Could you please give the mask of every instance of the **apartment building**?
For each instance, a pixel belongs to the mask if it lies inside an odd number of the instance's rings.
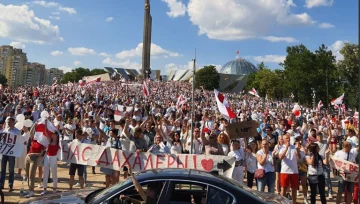
[[[0,74],[2,74],[6,77],[8,82],[7,82],[10,87],[16,87],[20,86],[24,84],[23,77],[24,71],[24,67],[27,62],[27,58],[26,53],[23,52],[22,49],[18,49],[14,48],[11,46],[6,45],[4,46],[0,46]]]
[[[53,84],[56,80],[60,80],[63,76],[64,75],[63,70],[61,70],[57,68],[51,68],[47,70],[49,74],[49,84]]]
[[[45,65],[39,63],[33,62],[35,63],[27,63],[24,67],[24,72],[23,77],[24,85],[31,86],[45,85],[46,83],[46,72]]]

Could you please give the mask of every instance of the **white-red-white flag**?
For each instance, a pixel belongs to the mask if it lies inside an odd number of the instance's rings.
[[[185,103],[186,103],[187,100],[186,99],[184,96],[185,95],[180,95],[178,98],[176,106],[177,110],[178,109]]]
[[[87,83],[87,85],[94,84],[100,84],[101,82],[101,77],[97,77],[97,78],[87,81],[86,85]]]
[[[252,88],[251,91],[250,89],[248,93],[257,97],[260,97],[257,92],[255,88]]]
[[[51,89],[54,89],[57,85],[57,80],[52,84]]]
[[[37,123],[35,125],[35,129],[34,140],[46,147],[49,145],[51,136],[53,133],[57,131],[56,127],[49,121],[46,120],[48,119],[39,119]],[[45,123],[47,124],[45,127]]]
[[[215,96],[220,113],[229,119],[236,118],[236,114],[230,109],[229,104],[226,97],[215,89],[214,90]]]
[[[331,105],[338,105],[343,103],[344,96],[344,92],[340,97],[336,98],[331,101]]]
[[[121,112],[120,112],[117,104],[115,111],[114,112],[114,120],[116,121],[120,121],[121,117]]]
[[[150,93],[149,92],[148,86],[147,85],[145,80],[142,85],[142,87],[145,97],[148,97]]]
[[[67,84],[69,86],[73,86],[74,84],[73,83],[69,81]]]
[[[323,104],[321,100],[320,100],[317,106],[317,110],[320,111],[321,109],[322,106],[323,108]]]

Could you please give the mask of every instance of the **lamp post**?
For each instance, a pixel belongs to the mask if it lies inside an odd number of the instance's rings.
[[[316,92],[314,88],[311,88],[312,92],[312,96],[313,100],[312,99],[313,106],[313,110],[315,110],[316,103],[315,98],[316,100]]]

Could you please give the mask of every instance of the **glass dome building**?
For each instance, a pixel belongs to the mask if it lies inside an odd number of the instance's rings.
[[[227,64],[223,65],[219,71],[219,73],[225,74],[238,75],[248,75],[254,72],[257,72],[258,70],[253,64],[246,60],[242,58],[237,58],[239,59],[236,59],[226,63]]]

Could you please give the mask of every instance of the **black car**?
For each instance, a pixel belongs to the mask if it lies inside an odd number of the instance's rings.
[[[148,185],[156,183],[162,186],[158,199],[158,204],[182,204],[191,203],[192,198],[196,204],[224,204],[247,203],[255,204],[260,203],[291,203],[289,200],[279,195],[266,193],[253,190],[229,178],[206,172],[194,170],[178,169],[156,169],[142,172],[135,175],[142,187],[146,191]],[[136,191],[131,178],[105,189],[71,191],[63,193],[48,195],[25,202],[30,204],[41,203],[80,203],[103,204],[127,204],[131,202],[120,199],[120,195],[124,195],[143,203],[141,197]]]

